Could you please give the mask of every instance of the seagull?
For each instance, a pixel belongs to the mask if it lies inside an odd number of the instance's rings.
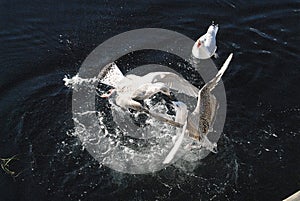
[[[213,90],[218,84],[229,65],[233,56],[232,52],[226,60],[218,72],[215,77],[205,84],[201,89],[197,91],[197,105],[192,113],[188,114],[187,121],[187,128],[189,135],[196,140],[199,141],[211,130],[216,117],[216,112],[218,105],[216,98],[212,92]],[[174,108],[178,107],[181,103],[174,103]],[[182,127],[185,125],[181,122],[177,122],[181,125],[178,127]],[[182,105],[179,107],[183,107]]]
[[[226,60],[221,68],[213,79],[205,84],[200,90],[192,85],[186,80],[174,73],[168,72],[155,72],[149,73],[143,76],[130,75],[124,76],[115,63],[108,64],[100,73],[98,77],[101,83],[109,85],[116,88],[110,90],[108,94],[101,95],[104,97],[109,97],[113,94],[117,94],[116,101],[117,104],[124,109],[130,108],[147,113],[157,119],[165,122],[171,125],[182,128],[185,124],[182,122],[175,121],[167,118],[164,115],[152,112],[143,107],[138,101],[134,100],[134,98],[139,97],[135,94],[147,94],[147,96],[140,96],[138,100],[143,100],[153,95],[159,91],[169,96],[169,90],[163,91],[164,86],[175,90],[179,93],[184,93],[190,96],[197,97],[197,104],[193,112],[187,116],[187,121],[186,130],[188,130],[189,136],[198,141],[199,141],[211,130],[216,116],[216,112],[218,105],[215,97],[211,92],[218,84],[222,76],[228,67],[233,56],[232,52]]]
[[[173,97],[171,94],[170,89],[171,88],[178,91],[178,93],[184,93],[190,96],[197,97],[198,89],[192,85],[186,80],[182,78],[178,75],[174,73],[166,72],[155,72],[149,73],[143,76],[139,76],[131,74],[124,76],[116,64],[114,62],[105,66],[101,71],[98,76],[101,83],[114,87],[106,92],[99,97],[105,98],[114,97],[116,105],[124,110],[131,109],[141,112],[143,112],[159,120],[176,127],[182,127],[183,125],[173,120],[169,119],[166,115],[157,113],[149,110],[143,106],[140,102],[151,97],[152,96],[157,93],[160,92],[168,96],[172,101]],[[182,86],[187,86],[183,88]]]
[[[228,67],[231,60],[233,56],[232,52],[222,66],[215,77],[207,83],[199,90],[198,94],[198,98],[196,107],[192,113],[188,114],[187,108],[185,104],[181,102],[173,102],[176,112],[175,121],[183,125],[183,128],[181,134],[177,127],[177,133],[175,137],[175,142],[173,147],[164,160],[162,164],[168,164],[172,161],[180,147],[183,141],[186,131],[188,131],[188,135],[197,141],[203,140],[205,141],[209,141],[206,136],[212,128],[214,121],[216,117],[216,112],[218,105],[215,96],[211,92],[218,84],[222,76]],[[208,150],[214,151],[215,146],[210,146]]]
[[[207,59],[213,56],[217,57],[216,52],[217,47],[216,44],[216,37],[218,30],[218,25],[215,25],[213,21],[212,25],[210,25],[206,33],[199,38],[195,43],[192,49],[192,54],[195,58],[200,59]]]
[[[189,86],[189,82],[182,78],[178,75],[174,73],[168,72],[152,72],[147,74],[143,76],[139,76],[131,74],[124,76],[123,74],[115,63],[111,63],[106,66],[103,69],[99,74],[98,77],[101,83],[114,87],[106,93],[100,96],[103,98],[107,98],[115,94],[115,101],[118,106],[125,110],[129,108],[139,111],[145,111],[145,109],[139,101],[142,101],[149,98],[155,94],[160,92],[166,95],[172,99],[170,89],[171,88],[175,90],[179,93],[184,93],[191,96],[197,97],[198,89],[192,85],[185,90],[180,86],[184,85]]]
[[[130,77],[125,77],[115,63],[112,63],[105,67],[104,68],[103,72],[100,76],[100,82],[107,84],[115,88],[109,90],[108,93],[101,95],[102,98],[107,98],[115,94],[115,101],[118,106],[125,110],[130,108],[131,109],[139,111],[143,111],[145,109],[139,101],[144,100],[150,97],[159,92],[160,92],[170,97],[171,96],[169,88],[162,82],[148,83],[141,82],[139,75],[134,77],[137,79],[133,79]],[[113,77],[110,76],[113,75]]]
[[[170,97],[171,97],[171,93],[169,89],[165,84],[160,82],[154,83],[146,83],[137,88],[135,82],[130,81],[124,86],[109,90],[109,92],[110,93],[101,95],[102,98],[106,98],[111,96],[114,94],[116,95],[115,100],[116,104],[124,110],[129,109],[129,108],[138,111],[145,111],[145,109],[141,103],[138,101],[142,101],[146,99],[147,99],[157,93],[160,92]]]
[[[231,53],[226,60],[214,78],[208,82],[199,90],[198,94],[198,98],[196,107],[192,113],[188,117],[188,123],[187,128],[189,131],[189,135],[199,140],[205,135],[207,135],[210,130],[211,129],[214,122],[216,116],[216,112],[218,105],[216,99],[216,97],[211,93],[213,89],[217,86],[221,78],[228,67],[231,60],[232,60],[233,54]]]

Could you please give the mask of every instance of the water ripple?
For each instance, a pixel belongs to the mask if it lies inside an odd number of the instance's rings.
[[[249,28],[250,30],[251,31],[258,34],[260,36],[266,39],[274,41],[277,41],[277,38],[273,37],[272,36],[257,29],[252,27]]]

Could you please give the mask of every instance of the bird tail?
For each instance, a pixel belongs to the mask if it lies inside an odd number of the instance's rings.
[[[228,67],[231,60],[233,56],[233,53],[231,53],[226,60],[221,68],[218,72],[216,76],[210,81],[206,84],[206,87],[209,87],[210,90],[213,90],[220,80],[224,73]]]
[[[98,79],[99,77],[101,83],[111,86],[116,88],[117,85],[124,77],[123,73],[120,70],[116,64],[117,63],[112,62],[112,63],[107,64],[100,72],[98,76]]]

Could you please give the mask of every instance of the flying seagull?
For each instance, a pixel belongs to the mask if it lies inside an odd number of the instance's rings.
[[[188,123],[187,128],[189,131],[189,135],[194,137],[196,139],[200,140],[202,136],[208,134],[214,122],[216,116],[216,112],[218,105],[216,98],[211,92],[218,84],[221,79],[221,78],[228,67],[231,60],[232,60],[233,54],[231,53],[226,60],[221,68],[213,79],[208,82],[199,90],[198,94],[198,98],[196,107],[192,113],[188,117]]]
[[[202,139],[206,139],[206,136],[212,127],[216,116],[216,112],[218,105],[215,96],[211,92],[217,85],[221,79],[222,76],[228,67],[231,60],[234,54],[231,53],[215,77],[201,88],[198,93],[198,98],[196,107],[193,112],[189,115],[184,103],[180,102],[173,102],[176,110],[176,116],[175,121],[178,121],[178,123],[183,124],[183,128],[182,132],[177,134],[175,138],[175,142],[173,147],[163,162],[163,164],[167,164],[171,162],[175,156],[181,145],[186,131],[187,130],[189,135],[196,140],[200,141]],[[178,132],[178,127],[176,131]],[[184,118],[188,118],[185,120]]]

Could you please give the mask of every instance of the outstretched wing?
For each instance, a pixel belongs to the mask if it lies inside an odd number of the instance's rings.
[[[201,92],[203,89],[204,91],[206,87],[207,88],[211,91],[214,89],[219,82],[224,73],[228,67],[230,63],[231,59],[232,61],[233,54],[231,53],[226,60],[219,71],[218,72],[216,76],[202,87]]]
[[[161,82],[163,83],[170,88],[177,91],[178,93],[182,93],[188,95],[188,96],[197,97],[199,89],[186,80],[182,77],[174,73],[168,72],[152,72],[154,73],[150,73],[144,76],[146,79],[150,79],[148,80],[153,83],[157,82]]]
[[[116,88],[118,83],[123,79],[124,79],[124,75],[123,74],[118,67],[114,62],[107,64],[100,72],[98,76],[98,79],[99,77],[101,83],[111,86],[115,88]]]

